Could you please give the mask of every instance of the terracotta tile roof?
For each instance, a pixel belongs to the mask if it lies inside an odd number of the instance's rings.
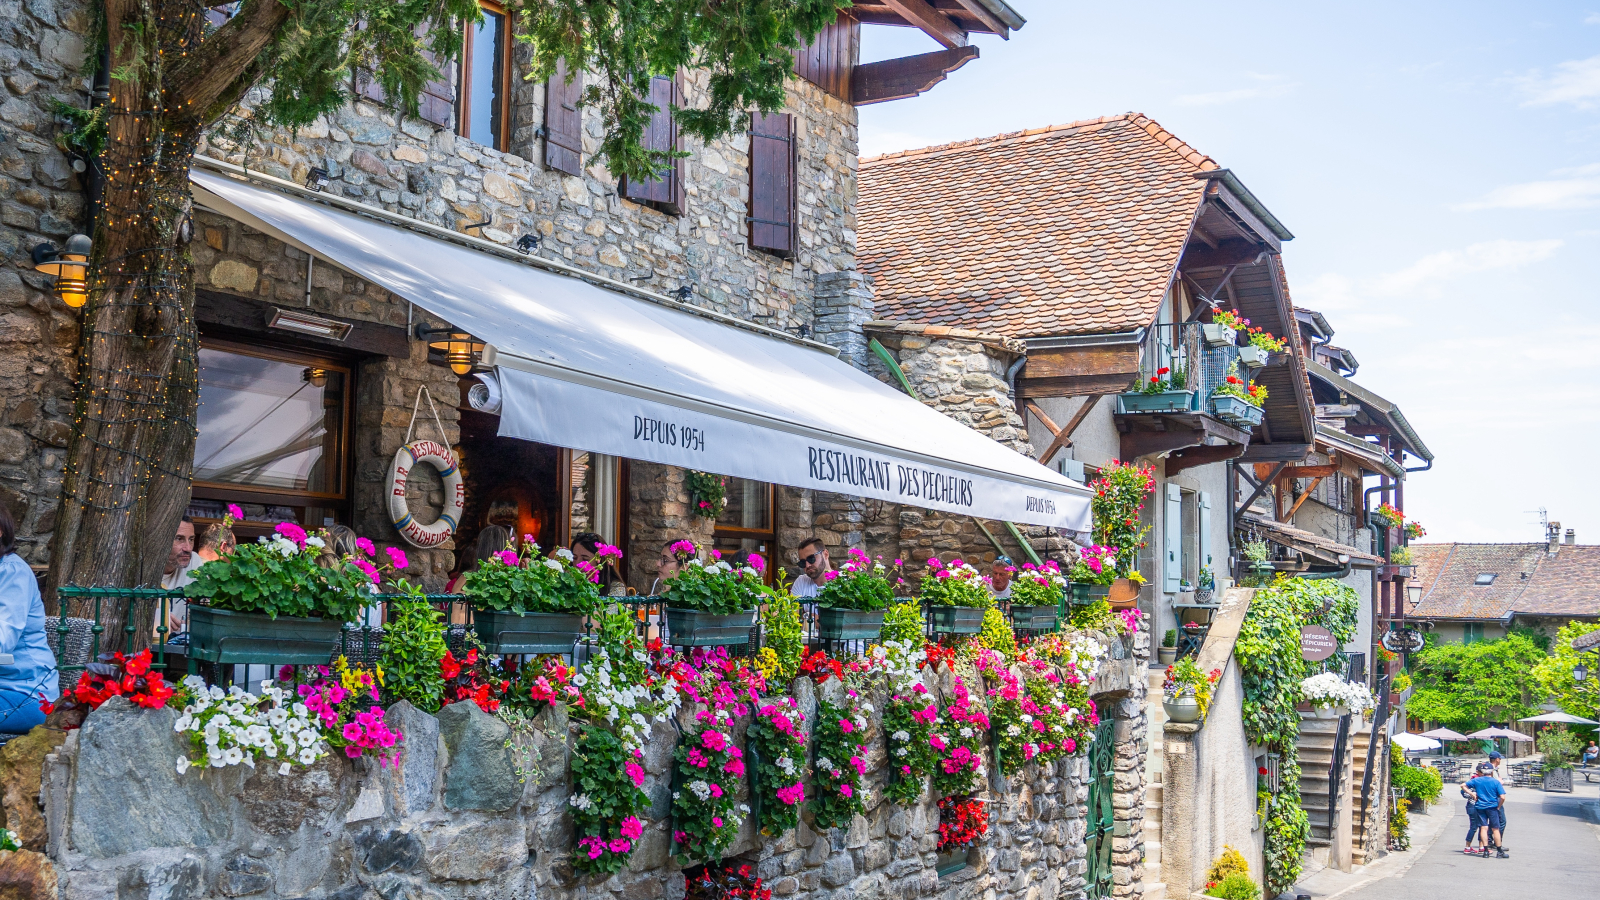
[[[858,264],[876,280],[878,315],[943,325],[977,327],[1015,337],[1129,331],[1150,324],[1173,275],[1206,185],[1195,173],[1218,169],[1217,164],[1140,113],[1119,115],[884,155],[860,161]]]
[[[1549,553],[1546,543],[1482,544],[1411,544],[1418,569],[1417,576],[1424,593],[1410,615],[1421,618],[1500,620],[1517,615],[1600,617],[1600,545],[1560,545],[1554,555]],[[1476,585],[1479,575],[1495,574],[1492,585]]]

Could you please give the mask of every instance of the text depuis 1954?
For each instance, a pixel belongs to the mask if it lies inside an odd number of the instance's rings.
[[[706,435],[704,430],[690,426],[647,417],[634,415],[634,441],[654,443],[701,452],[705,450]]]

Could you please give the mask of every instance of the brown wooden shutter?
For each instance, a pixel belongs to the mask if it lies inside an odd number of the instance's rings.
[[[446,61],[441,65],[440,60],[424,49],[421,55],[442,72],[439,79],[425,83],[419,96],[419,117],[439,127],[454,128],[456,120],[455,105],[456,63],[452,61]],[[369,70],[357,68],[354,73],[353,87],[356,94],[384,105],[395,106],[387,98],[381,86]],[[425,26],[419,26],[417,33],[420,39],[426,41],[428,30]]]
[[[571,73],[571,82],[567,80],[568,72],[565,60],[561,59],[547,83],[547,93],[545,111],[545,165],[552,169],[576,176],[582,174],[582,118],[578,104],[584,91],[582,70]]]
[[[643,135],[642,146],[654,150],[675,150],[679,147],[677,129],[671,115],[671,107],[682,97],[676,78],[657,76],[651,79],[649,100],[657,109]],[[675,158],[660,177],[636,182],[624,178],[622,195],[637,202],[648,204],[674,215],[680,215],[684,209],[683,160]]]
[[[752,114],[750,132],[750,160],[749,243],[751,247],[788,257],[795,251],[796,183],[797,160],[794,117],[786,113],[765,114],[757,112]]]

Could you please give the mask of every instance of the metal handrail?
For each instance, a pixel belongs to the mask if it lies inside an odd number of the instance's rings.
[[[1388,685],[1391,677],[1386,672],[1376,679],[1378,701],[1370,735],[1368,753],[1365,764],[1361,792],[1361,802],[1358,833],[1364,835],[1374,773],[1375,755],[1380,749],[1379,734],[1389,716],[1389,696]],[[1387,746],[1381,748],[1387,753]]]
[[[1329,771],[1328,781],[1329,785],[1327,815],[1331,838],[1335,815],[1338,808],[1337,802],[1342,785],[1344,757],[1349,743],[1351,724],[1351,713],[1346,713],[1340,717],[1336,735],[1334,749]],[[1357,660],[1351,659],[1347,667],[1345,677],[1347,681],[1352,680],[1357,670]]]

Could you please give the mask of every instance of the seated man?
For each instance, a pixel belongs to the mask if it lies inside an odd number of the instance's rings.
[[[1592,739],[1582,753],[1582,765],[1587,766],[1595,765],[1600,759],[1600,747]]]

